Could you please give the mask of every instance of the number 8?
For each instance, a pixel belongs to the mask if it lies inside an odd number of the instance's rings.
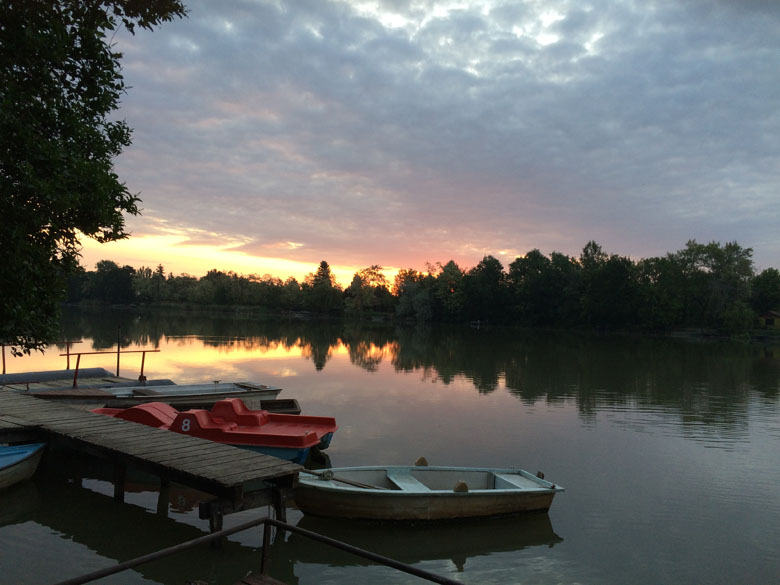
[[[182,422],[182,431],[187,432],[190,430],[190,419],[184,419]]]

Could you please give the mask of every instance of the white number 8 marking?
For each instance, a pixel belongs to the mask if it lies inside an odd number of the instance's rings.
[[[191,423],[190,419],[184,419],[182,422],[182,431],[187,432],[190,430],[190,423]]]

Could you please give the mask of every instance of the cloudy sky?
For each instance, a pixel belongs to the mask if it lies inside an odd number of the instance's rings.
[[[91,269],[100,258],[199,275],[211,268],[301,278],[325,259],[345,281],[356,270],[376,263],[392,270],[454,260],[467,269],[491,253],[505,265],[532,248],[577,256],[589,239],[598,241],[607,252],[639,258],[680,250],[688,240],[734,242],[753,249],[757,268],[780,267],[780,4],[769,0],[608,1],[604,0],[460,1],[186,0],[190,17],[147,32],[115,34],[128,88],[120,113],[134,129],[133,144],[117,161],[116,170],[132,192],[141,193],[143,216],[127,220],[133,237],[119,245],[84,247],[84,264]]]

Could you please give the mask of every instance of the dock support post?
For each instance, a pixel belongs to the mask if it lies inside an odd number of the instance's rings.
[[[170,489],[170,481],[166,479],[161,478],[156,511],[158,515],[167,518],[168,516],[168,510]]]
[[[126,465],[122,464],[114,464],[114,500],[124,503],[126,473]]]
[[[282,522],[286,522],[286,508],[287,492],[286,488],[274,488],[272,492],[273,505],[276,515],[276,519]]]
[[[263,576],[268,574],[269,559],[271,540],[272,526],[267,521],[263,525],[263,537],[260,572]]]
[[[209,525],[211,533],[221,531],[223,526],[223,512],[221,502],[215,501],[209,505]]]
[[[222,531],[223,527],[223,519],[224,513],[221,500],[211,501],[208,505],[210,534],[211,533]],[[210,546],[214,549],[221,549],[224,539],[220,538],[211,541]]]

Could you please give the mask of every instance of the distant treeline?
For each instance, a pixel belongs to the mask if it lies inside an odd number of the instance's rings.
[[[688,242],[684,249],[667,255],[635,261],[627,257],[604,252],[598,243],[590,241],[577,259],[554,251],[549,257],[534,249],[510,263],[507,271],[496,257],[486,256],[472,269],[462,269],[454,261],[427,266],[427,270],[401,269],[390,284],[377,264],[357,272],[346,289],[337,284],[326,261],[300,283],[292,277],[284,281],[274,276],[241,275],[213,270],[200,278],[165,273],[164,266],[134,268],[103,259],[93,272],[83,270],[70,280],[68,301],[120,304],[157,304],[168,303],[201,306],[231,306],[254,307],[270,313],[308,312],[319,315],[364,317],[382,315],[406,321],[429,322],[473,322],[546,328],[573,328],[658,331],[694,328],[732,334],[748,331],[756,325],[758,316],[780,307],[780,271],[771,267],[756,274],[750,248],[743,248],[735,242],[725,244]]]

